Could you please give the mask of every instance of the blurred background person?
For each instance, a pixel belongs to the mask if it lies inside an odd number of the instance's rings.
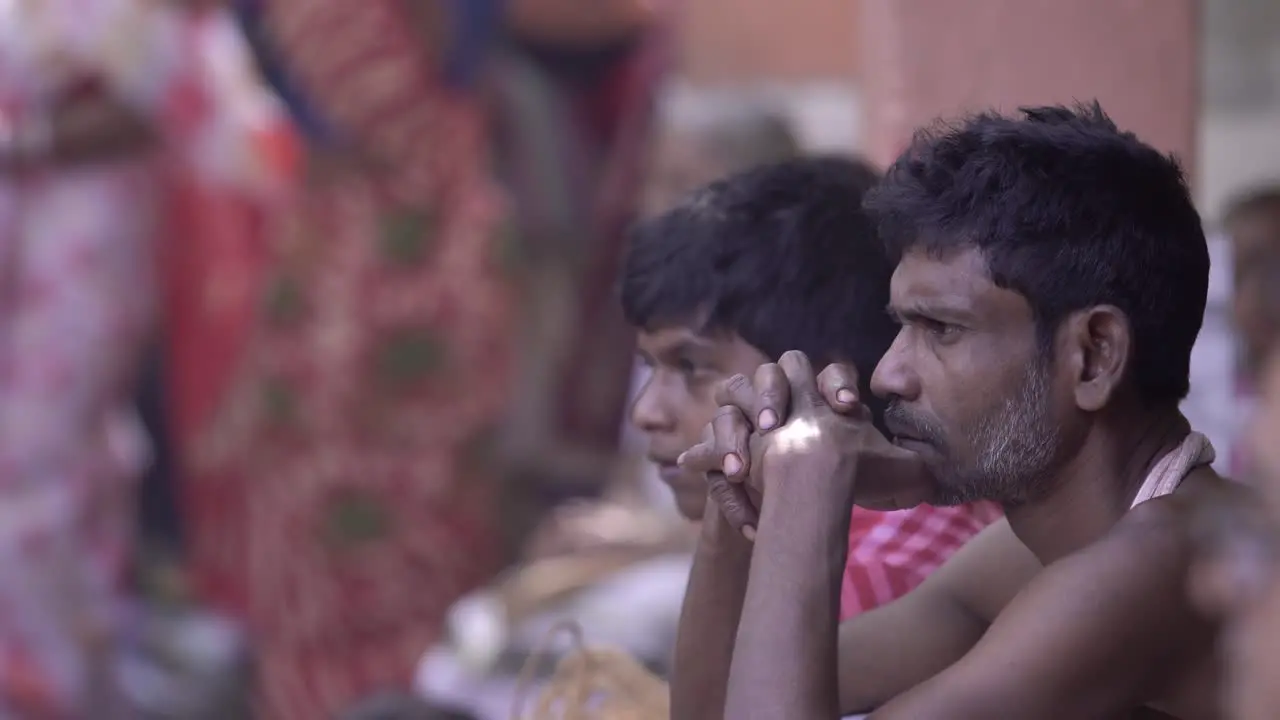
[[[220,488],[222,505],[191,517],[192,570],[204,595],[248,620],[259,672],[260,717],[290,719],[327,717],[370,692],[405,685],[413,657],[433,639],[445,604],[496,569],[494,482],[483,479],[469,450],[496,416],[507,384],[508,296],[493,249],[504,219],[501,197],[489,173],[484,115],[472,90],[440,86],[441,33],[451,26],[445,19],[411,14],[417,3],[278,2],[267,0],[240,7],[259,57],[283,97],[290,101],[307,143],[299,194],[270,239],[270,264],[245,360],[217,412],[191,445],[193,472]],[[353,61],[342,69],[323,61],[337,52]]]
[[[278,102],[262,82],[234,15],[218,0],[174,0],[168,3],[180,43],[182,72],[175,78],[165,103],[161,173],[160,276],[161,326],[144,371],[139,407],[154,449],[153,460],[140,488],[141,546],[137,560],[138,604],[132,627],[135,636],[121,661],[121,671],[144,716],[199,719],[245,717],[250,676],[245,629],[194,601],[182,539],[192,517],[201,528],[226,511],[235,487],[217,477],[193,472],[186,452],[210,422],[241,360],[258,306],[271,222],[293,189],[293,131]]]
[[[0,717],[129,717],[112,661],[122,637],[124,574],[133,549],[135,484],[146,462],[146,440],[131,403],[142,350],[149,339],[156,302],[154,258],[157,225],[156,140],[165,102],[180,65],[175,19],[152,4],[130,0],[6,2],[0,27],[0,489],[0,566]]]
[[[1232,248],[1234,275],[1232,309],[1241,350],[1235,379],[1238,384],[1237,410],[1250,413],[1231,459],[1239,478],[1257,486],[1263,502],[1247,505],[1208,502],[1203,504],[1199,542],[1202,559],[1189,578],[1189,590],[1202,606],[1229,619],[1221,641],[1229,681],[1224,699],[1228,718],[1235,720],[1260,720],[1274,715],[1278,701],[1276,679],[1280,677],[1280,654],[1275,651],[1280,632],[1280,482],[1280,364],[1276,343],[1280,336],[1280,188],[1265,186],[1247,190],[1228,204],[1223,224]]]
[[[1234,271],[1233,286],[1233,320],[1239,332],[1242,371],[1246,376],[1257,376],[1268,357],[1280,331],[1280,321],[1274,309],[1280,296],[1275,273],[1280,266],[1280,184],[1250,189],[1229,203],[1224,215],[1224,230],[1231,245]]]
[[[494,52],[491,74],[498,173],[513,202],[515,232],[508,235],[507,260],[519,315],[515,324],[517,355],[512,396],[498,436],[504,468],[504,553],[509,561],[519,556],[523,542],[547,508],[570,496],[599,496],[616,458],[635,344],[615,300],[614,276],[624,245],[624,229],[634,219],[651,149],[654,105],[660,85],[670,69],[674,25],[682,3],[675,0],[653,3],[618,0],[588,5],[574,0],[510,0],[509,14]]]
[[[212,421],[241,363],[257,313],[269,256],[270,233],[296,189],[297,138],[285,110],[262,80],[234,13],[218,0],[176,0],[183,12],[183,47],[186,71],[171,93],[167,113],[168,148],[164,189],[165,235],[181,240],[166,244],[160,257],[164,281],[163,343],[153,383],[164,425],[153,430],[177,451],[168,461],[169,476],[151,486],[152,495],[143,495],[144,510],[151,509],[157,535],[166,555],[178,555],[183,517],[193,518],[203,528],[228,511],[229,484],[193,471],[189,452]]]
[[[1253,188],[1230,200],[1224,213],[1223,226],[1230,248],[1232,273],[1231,318],[1236,332],[1237,360],[1233,375],[1235,413],[1250,412],[1257,400],[1259,375],[1269,356],[1280,326],[1280,321],[1271,309],[1280,299],[1280,291],[1275,283],[1280,262],[1280,185]],[[1251,461],[1252,452],[1246,437],[1239,437],[1233,445],[1230,459],[1232,472],[1239,479],[1248,481],[1254,470]]]
[[[629,61],[657,18],[651,9],[632,2],[597,3],[585,16],[577,3],[515,1],[501,14],[497,3],[296,3],[261,0],[236,7],[262,69],[290,108],[306,142],[300,191],[274,232],[262,308],[243,362],[212,422],[198,431],[188,450],[193,472],[225,487],[217,515],[202,509],[191,520],[193,571],[206,597],[246,617],[255,642],[265,718],[324,717],[377,690],[407,688],[414,661],[436,639],[448,604],[501,568],[510,525],[521,523],[522,503],[504,515],[500,496],[538,497],[515,486],[536,477],[573,475],[561,465],[563,424],[598,431],[563,419],[573,402],[557,394],[569,372],[561,346],[535,345],[524,325],[578,327],[584,306],[580,292],[609,290],[562,245],[591,252],[593,266],[608,262],[607,232],[625,223],[643,142],[646,83],[632,64],[601,63],[588,75],[538,76],[518,88],[531,93],[515,98],[501,87],[503,69],[519,67],[532,76],[561,52],[593,52],[596,33],[607,40],[606,60]],[[534,273],[566,282],[572,291],[544,303]],[[481,99],[482,87],[494,88],[498,116],[527,111],[497,126]],[[512,189],[510,206],[490,164],[496,159]],[[497,42],[511,54],[494,65]],[[494,157],[494,130],[504,150]]]
[[[1220,643],[1227,682],[1223,697],[1224,716],[1233,720],[1261,720],[1274,716],[1279,697],[1276,680],[1280,677],[1280,653],[1275,652],[1280,636],[1280,499],[1280,456],[1275,452],[1280,431],[1280,355],[1271,349],[1260,359],[1256,373],[1256,406],[1239,451],[1250,470],[1249,479],[1260,490],[1260,502],[1247,505],[1208,499],[1196,509],[1201,517],[1197,543],[1200,556],[1188,580],[1188,591],[1201,607],[1226,619]],[[1276,320],[1280,318],[1280,303],[1273,301],[1253,307],[1260,315],[1254,319],[1272,325],[1263,334],[1250,336],[1248,342],[1274,345]],[[1259,273],[1274,283],[1280,276],[1274,269]]]

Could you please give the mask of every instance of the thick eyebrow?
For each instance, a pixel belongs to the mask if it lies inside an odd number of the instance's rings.
[[[890,303],[886,310],[891,317],[900,322],[908,322],[926,320],[937,322],[960,323],[972,322],[972,314],[958,307],[943,305],[918,304],[907,307],[897,307]]]
[[[653,355],[668,357],[675,357],[685,355],[704,356],[713,349],[713,343],[709,340],[705,340],[695,335],[691,337],[683,337],[657,349]],[[643,357],[649,355],[642,350],[636,349]]]
[[[714,349],[714,345],[712,342],[695,337],[691,338],[685,338],[665,349],[668,353],[683,355],[704,355]]]

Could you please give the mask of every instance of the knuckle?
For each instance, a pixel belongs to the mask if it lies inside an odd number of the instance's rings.
[[[734,501],[733,493],[725,480],[717,478],[709,479],[708,486],[708,491],[710,495],[722,504]]]
[[[770,385],[762,388],[758,393],[758,402],[761,407],[774,407],[781,403],[782,395],[775,386]]]
[[[740,529],[746,522],[747,515],[741,505],[734,499],[726,501],[722,500],[719,505],[722,515],[729,524],[736,529]]]
[[[825,367],[817,376],[819,383],[825,385],[831,385],[839,383],[843,377],[843,369],[836,364],[832,364]]]
[[[720,404],[725,405],[733,404],[744,392],[749,390],[751,386],[750,380],[744,374],[736,374],[717,384],[715,394],[716,398]]]
[[[713,478],[708,481],[708,490],[709,494],[716,502],[722,506],[730,506],[736,504],[738,500],[732,488],[726,480],[722,478]]]
[[[807,356],[803,351],[797,350],[789,350],[782,355],[780,359],[780,364],[784,364],[796,368],[806,367],[810,364]]]
[[[742,412],[737,406],[727,405],[719,408],[713,421],[713,425],[717,427],[732,427],[734,423],[742,418]]]
[[[781,369],[778,363],[771,362],[760,365],[757,369],[756,374],[760,381],[764,384],[775,382],[781,374]]]

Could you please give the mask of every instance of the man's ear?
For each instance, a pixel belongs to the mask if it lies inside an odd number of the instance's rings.
[[[1082,411],[1099,411],[1109,403],[1122,383],[1130,361],[1132,342],[1131,326],[1126,314],[1113,305],[1100,305],[1073,313],[1065,320],[1059,335],[1059,341],[1065,344],[1063,357],[1072,376],[1075,403]]]

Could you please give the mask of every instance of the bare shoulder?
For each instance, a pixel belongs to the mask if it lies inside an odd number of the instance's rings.
[[[1131,510],[1100,541],[1049,566],[1031,582],[1002,619],[1025,628],[1027,620],[1055,616],[1069,635],[1040,637],[1047,644],[1056,646],[1076,669],[1107,668],[1116,684],[1110,687],[1113,702],[1125,696],[1180,717],[1214,717],[1219,676],[1214,647],[1218,622],[1198,611],[1188,592],[1188,576],[1197,552],[1205,508],[1215,503],[1246,501],[1252,491],[1205,469],[1184,481],[1184,488],[1173,495],[1149,501]]]
[[[1185,604],[1182,591],[1187,571],[1194,556],[1198,520],[1206,503],[1237,497],[1241,491],[1236,484],[1219,476],[1207,467],[1193,472],[1175,494],[1145,502],[1126,513],[1107,534],[1095,543],[1052,564],[1032,585],[1058,586],[1086,579],[1097,581],[1108,587],[1108,605],[1118,612],[1129,610],[1139,613],[1148,601],[1155,601],[1172,616]],[[1066,587],[1054,587],[1054,592],[1064,591]]]
[[[1258,495],[1253,488],[1217,474],[1212,468],[1204,467],[1191,473],[1174,494],[1146,502],[1127,513],[1103,541],[1108,550],[1121,553],[1120,559],[1131,562],[1146,561],[1156,570],[1163,568],[1176,571],[1181,564],[1183,571],[1198,542],[1204,539],[1207,521],[1221,513],[1234,514],[1257,507]]]
[[[1184,718],[1216,718],[1219,677],[1214,651],[1216,624],[1193,608],[1186,591],[1186,578],[1194,553],[1197,504],[1209,493],[1235,492],[1209,471],[1189,480],[1175,496],[1150,501],[1129,512],[1098,541],[1041,569],[1005,523],[994,525],[963,550],[999,555],[999,559],[962,558],[960,553],[943,569],[975,573],[969,580],[954,577],[952,587],[1003,607],[976,645],[957,663],[898,697],[877,714],[876,718],[939,717],[1116,717],[1142,707]],[[982,582],[1006,583],[1000,592],[981,593]],[[1010,601],[999,597],[1021,584]]]

